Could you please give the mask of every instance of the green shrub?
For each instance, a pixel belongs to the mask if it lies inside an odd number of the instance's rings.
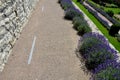
[[[107,47],[106,45],[101,43],[102,44],[98,44],[92,47],[91,46],[91,51],[90,51],[88,56],[87,57],[85,66],[86,64],[86,66],[89,70],[94,69],[97,67],[99,66],[97,65],[99,65],[105,62],[105,61],[114,59],[113,55],[114,56],[109,50],[107,50],[108,45]]]
[[[63,9],[66,10],[73,7],[73,5],[66,3],[65,2],[62,6]]]
[[[92,31],[90,27],[88,26],[86,22],[84,22],[77,27],[78,33],[80,35],[85,35],[83,34],[88,33]]]
[[[108,10],[107,13],[110,17],[113,17],[114,13],[112,10]]]
[[[120,24],[115,24],[113,25],[112,25],[109,31],[109,34],[112,36],[116,36],[114,35],[119,33],[118,32],[120,29]]]
[[[82,19],[84,18],[76,17],[74,18],[73,19],[73,24],[75,29],[77,30],[77,27],[82,24],[84,24],[85,21]]]
[[[83,34],[93,31],[91,29],[85,20],[84,21],[83,15],[79,15],[81,16],[74,17],[73,20],[74,29],[78,30],[78,34],[80,35],[84,35]]]
[[[98,66],[93,72],[93,74],[94,74],[92,79],[90,80],[120,80],[120,63],[119,63],[115,61],[108,61]]]
[[[104,37],[104,36],[97,34],[92,33],[92,34],[90,33],[86,33],[88,34],[83,35],[82,44],[80,48],[79,49],[80,54],[82,55],[85,60],[85,66],[86,66],[88,70],[92,70],[94,69],[99,65],[103,63],[108,60],[112,60],[116,57],[113,56],[116,54],[114,50],[111,48],[110,47],[107,41]]]
[[[117,39],[120,43],[120,35],[119,36],[118,34]]]
[[[75,6],[73,6],[71,1],[69,0],[58,0],[58,4],[59,2],[61,6],[64,10],[70,9],[68,8],[73,8]]]
[[[73,25],[74,23],[74,22],[78,21],[82,19],[83,20],[84,19],[83,14],[81,14],[78,16],[73,18]]]
[[[77,2],[80,2],[82,0],[77,0]]]
[[[72,20],[73,20],[74,17],[79,16],[80,16],[80,14],[78,10],[74,8],[71,8],[65,11],[65,19]]]

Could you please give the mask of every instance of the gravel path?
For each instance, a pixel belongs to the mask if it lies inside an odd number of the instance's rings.
[[[13,49],[12,53],[9,58],[9,60],[5,67],[5,68],[1,74],[0,72],[0,80],[89,80],[89,75],[86,75],[80,67],[81,67],[80,61],[79,60],[76,56],[75,51],[76,46],[77,48],[77,43],[79,38],[80,37],[76,35],[77,33],[72,27],[72,23],[71,21],[67,21],[63,19],[64,13],[59,4],[57,4],[57,1],[59,0],[40,0],[38,4],[29,21],[23,30],[23,31],[19,39],[16,43]],[[36,35],[36,41],[35,46],[30,64],[28,64],[28,60],[31,49],[31,44],[32,46],[33,39]]]

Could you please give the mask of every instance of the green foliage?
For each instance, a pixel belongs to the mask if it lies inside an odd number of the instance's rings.
[[[106,37],[113,46],[119,51],[120,51],[120,42],[118,42],[118,40],[113,37],[109,35],[109,31],[95,18],[92,14],[91,15],[85,7],[84,9],[84,6],[77,2],[75,1],[77,0],[73,0],[74,3],[87,15],[95,24],[98,28],[104,35],[105,37],[106,35]]]
[[[92,31],[88,24],[87,23],[84,19],[82,15],[81,17],[74,17],[73,20],[74,29],[78,30],[78,34],[81,35],[83,35],[84,34]]]
[[[115,24],[113,25],[112,25],[109,31],[109,34],[112,36],[116,36],[114,35],[119,33],[118,32],[120,29],[120,24]]]
[[[73,20],[74,17],[79,16],[80,16],[79,12],[72,8],[71,8],[67,10],[66,9],[65,15],[65,19],[72,20]]]
[[[80,35],[85,35],[83,34],[88,33],[92,31],[90,27],[85,23],[87,22],[84,22],[77,27],[78,33]]]
[[[117,39],[120,43],[120,35],[119,36],[118,34]]]
[[[79,17],[74,17],[73,20],[73,24],[75,29],[77,30],[77,27],[83,23],[84,22],[86,21],[82,20],[84,19]]]
[[[85,41],[83,42],[81,48],[80,46],[80,51],[82,56],[85,57],[84,55],[87,55],[88,52],[87,51],[88,49],[95,45],[100,43],[101,42],[97,39],[93,37],[88,38],[90,37],[87,38],[83,40]]]
[[[112,67],[108,67],[107,69],[103,70],[99,73],[95,75],[95,80],[104,80],[102,79],[107,80],[119,80],[120,78],[120,70],[116,68]]]
[[[65,10],[66,10],[73,7],[71,4],[63,3],[65,4],[61,7]]]
[[[113,17],[114,13],[112,10],[108,10],[106,13],[111,17]]]
[[[82,44],[79,50],[80,54],[84,57],[85,61],[86,64],[85,64],[88,70],[93,70],[94,69],[99,65],[105,62],[105,61],[114,59],[114,56],[113,51],[108,44],[108,43],[105,38],[101,35],[97,34],[98,33],[90,35],[92,33],[88,33],[84,35],[82,40]]]

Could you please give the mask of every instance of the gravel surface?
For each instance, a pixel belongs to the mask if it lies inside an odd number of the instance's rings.
[[[40,0],[34,11],[24,29],[19,39],[16,43],[13,49],[12,53],[9,58],[8,62],[5,67],[5,68],[1,74],[0,72],[0,80],[89,80],[89,78],[90,76],[83,72],[83,69],[81,69],[81,64],[75,53],[75,49],[76,49],[79,36],[77,36],[77,32],[71,27],[73,26],[71,21],[67,21],[63,19],[64,15],[64,11],[62,10],[60,6],[57,2],[59,0]],[[34,36],[36,36],[36,41],[35,46],[30,64],[28,66],[28,60],[31,49],[32,44]]]

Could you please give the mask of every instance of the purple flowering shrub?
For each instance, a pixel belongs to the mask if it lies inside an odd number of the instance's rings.
[[[83,35],[86,33],[88,33],[92,31],[91,29],[86,22],[83,22],[82,24],[77,27],[78,33],[78,34],[82,36]]]
[[[60,3],[62,8],[65,10],[66,10],[73,7],[71,0],[59,0],[58,2]]]
[[[71,0],[60,0],[58,1],[61,5],[61,6],[65,11],[65,19],[72,20],[73,20],[74,17],[79,16],[80,16],[80,11],[74,7]]]
[[[88,70],[92,70],[94,69],[99,65],[103,63],[108,60],[114,60],[116,55],[116,51],[113,50],[109,45],[107,41],[104,37],[104,36],[101,35],[97,33],[88,33],[84,35],[83,36],[83,37],[81,41],[82,41],[82,44],[80,48],[79,49],[80,54],[82,55],[85,60],[85,64]]]
[[[114,60],[111,60],[107,61],[104,63],[100,65],[96,68],[93,70],[93,74],[90,80],[120,80],[120,63],[119,63]]]
[[[83,20],[83,16],[81,17],[77,17],[79,16],[73,18],[73,24],[75,29],[77,30],[77,27],[82,24],[83,24],[87,23]]]
[[[73,20],[74,17],[80,16],[80,13],[78,9],[72,8],[70,8],[66,10],[65,13],[65,19],[72,20]]]

